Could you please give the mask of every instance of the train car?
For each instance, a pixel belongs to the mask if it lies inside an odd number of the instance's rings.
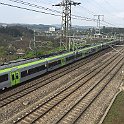
[[[48,58],[47,57],[48,67],[48,71],[51,71],[65,65],[73,62],[74,60],[75,62],[75,52],[68,52],[70,53],[65,53],[61,55],[56,56]]]
[[[11,87],[12,86],[10,82],[10,69],[3,69],[5,70],[0,70],[0,89],[4,89],[6,87]]]
[[[47,72],[47,65],[46,60],[41,60],[37,61],[24,64],[10,68],[6,69],[0,70],[0,89],[8,88],[21,83],[35,77],[45,73]]]
[[[65,60],[65,64],[69,64],[75,61],[75,52],[68,52],[70,53],[63,54],[63,56]]]
[[[112,42],[107,43],[109,42],[105,42],[103,43],[102,44],[102,49],[104,49],[108,48],[111,43]]]
[[[110,46],[108,45],[116,44],[116,41],[110,41],[112,42],[108,42],[100,44],[99,44],[92,46],[86,48],[80,49],[74,52],[64,53],[60,55],[52,56],[54,57],[50,57],[43,59],[36,58],[34,62],[34,59],[31,61],[24,63],[26,62],[20,62],[13,65],[13,64],[7,68],[3,67],[4,66],[0,67],[0,89],[8,88],[16,85],[21,83],[38,76],[50,71],[51,71],[58,68],[71,63],[78,60],[95,53],[99,51],[108,47]]]
[[[76,51],[75,54],[75,61],[79,60],[83,58],[83,55],[82,50],[78,50],[80,51]]]
[[[91,54],[93,54],[101,50],[102,48],[102,44],[99,44],[92,46],[91,50]]]
[[[90,54],[92,50],[90,49],[93,47],[87,47],[89,48],[84,48],[77,51],[76,51],[75,55],[76,53],[75,58],[75,60],[79,60],[89,55],[90,55]]]
[[[46,59],[47,61],[48,72],[49,71],[51,71],[56,69],[64,65],[63,64],[62,61],[63,63],[63,55],[59,55],[57,56],[51,57]]]
[[[47,72],[47,63],[46,59],[42,59],[44,60],[38,60],[40,61],[33,62],[26,64],[18,66],[20,72],[21,80],[20,78],[20,83],[24,82],[25,81],[38,76],[43,74]]]

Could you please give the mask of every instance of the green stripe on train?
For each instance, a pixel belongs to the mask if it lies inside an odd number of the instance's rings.
[[[36,62],[31,62],[24,64],[16,66],[15,65],[14,68],[18,68],[19,69],[34,65],[45,62],[46,61],[48,61],[59,58],[62,58],[61,61],[62,61],[62,65],[66,65],[64,64],[66,63],[64,59],[63,60],[64,57],[73,53],[75,52],[68,52],[70,53],[65,53],[61,55],[55,56],[40,60],[34,61]],[[84,53],[90,49],[93,48],[98,48],[96,47],[101,46],[101,44],[98,45],[89,47],[81,49],[82,50],[78,50],[79,52],[83,52]],[[13,67],[12,67],[8,68],[5,69],[1,70],[0,69],[0,74],[3,73],[10,71],[10,73],[13,68]],[[105,45],[106,44],[116,42],[114,41],[110,41],[112,42],[107,42],[103,44]]]

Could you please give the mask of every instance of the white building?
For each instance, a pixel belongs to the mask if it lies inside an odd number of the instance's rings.
[[[8,26],[5,24],[3,24],[2,27],[6,28]]]
[[[56,30],[56,28],[54,27],[50,27],[49,30],[49,32],[55,32]]]

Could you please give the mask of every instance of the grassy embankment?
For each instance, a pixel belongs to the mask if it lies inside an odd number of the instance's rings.
[[[122,92],[118,95],[111,108],[103,123],[104,124],[124,124],[124,91]]]

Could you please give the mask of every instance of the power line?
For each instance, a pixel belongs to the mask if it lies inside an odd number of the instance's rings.
[[[110,2],[106,1],[108,0],[103,0],[107,3],[108,6],[108,3],[110,7],[111,5],[111,9],[112,7],[115,11],[115,8],[117,10],[114,6],[110,4]]]
[[[53,4],[53,1],[47,0],[46,1],[44,0],[35,0],[35,3],[37,1],[37,3],[43,3],[49,5]]]
[[[102,8],[102,12],[106,12],[105,11],[110,14],[109,15],[109,16],[114,17],[116,16],[117,18],[117,16],[110,13],[111,12],[106,9],[105,10],[105,6],[103,9],[103,7],[100,3],[95,0],[94,1],[95,3],[97,3],[93,5],[97,5],[100,9],[101,10]],[[120,26],[116,26],[119,25],[123,25],[121,24],[116,24],[116,25],[114,24],[110,23],[106,21],[105,23],[108,23],[109,25],[118,27]],[[111,3],[106,0],[104,0],[107,4],[108,5],[112,8],[112,5],[110,4]],[[117,9],[116,8],[116,10],[117,10]],[[93,1],[92,1],[92,2],[93,2]]]
[[[1,6],[2,5],[8,6],[21,9],[35,12],[40,13],[51,15],[56,16],[62,16],[57,14],[41,11],[32,9],[31,9],[23,7],[17,6],[10,4],[8,4],[0,2]],[[85,20],[88,21],[86,20],[90,21],[87,19],[91,19],[90,18],[84,17],[74,15],[72,16],[76,16],[74,17],[72,18],[74,19],[81,20]],[[89,20],[92,21],[94,19]],[[78,19],[79,17],[81,18],[79,19]],[[78,18],[74,18],[76,17],[77,17]]]
[[[32,3],[25,2],[21,0],[20,1],[18,0],[10,0],[8,1],[24,4],[22,5],[27,5],[31,7],[34,7],[39,9],[43,9],[49,11],[55,12],[61,14],[63,12],[59,11],[52,9],[46,8],[42,6],[39,6],[35,4],[30,4]],[[71,16],[75,16],[73,17],[73,19],[81,18],[81,20],[92,21],[94,20],[91,18],[79,16],[71,14],[73,15]],[[75,17],[76,17],[78,18],[74,18]]]
[[[86,10],[87,10],[88,13],[92,15],[96,14],[92,11],[83,6],[80,5],[78,6]]]
[[[50,10],[48,11],[60,13],[62,12],[55,10],[41,6],[39,6],[35,4],[31,4],[31,3],[20,0],[21,1],[17,0],[9,0],[9,1],[17,3],[21,3],[21,4],[30,6],[31,7],[35,7],[39,9]]]
[[[31,9],[23,7],[17,6],[10,4],[3,3],[1,2],[0,4],[3,5],[9,6],[12,7],[21,9],[35,12],[40,13],[47,14],[55,16],[62,16],[54,13],[53,13],[41,11],[33,9]],[[29,3],[27,2],[21,1],[21,4],[24,4],[29,6],[34,7],[41,9],[44,9],[48,11],[56,12],[60,14],[62,12],[55,10],[51,10],[53,9],[46,8],[42,6],[37,6],[39,5]],[[97,20],[92,18],[79,16],[77,15],[73,15],[72,13],[72,19],[80,20],[91,21],[95,21],[96,23]],[[115,26],[115,25],[105,21],[103,22],[106,23],[110,25]],[[19,1],[17,0],[8,0],[13,2],[14,1]]]
[[[0,2],[1,6],[2,5],[8,6],[21,9],[30,11],[34,11],[34,12],[46,14],[56,16],[62,16],[60,15],[59,15],[52,13],[41,11],[36,10],[23,7],[16,6],[11,4],[8,4]]]
[[[94,12],[90,10],[85,7],[80,5],[80,7],[86,10],[87,10],[88,13],[94,16]],[[107,21],[101,20],[99,20],[107,24],[113,26],[118,27],[120,27]],[[95,3],[100,4],[98,2]],[[102,8],[101,4],[100,5]],[[105,1],[107,0],[103,0]],[[96,21],[96,20],[95,19],[95,21]]]
[[[118,27],[117,26],[113,24],[103,20],[103,22],[104,22],[112,26]]]

